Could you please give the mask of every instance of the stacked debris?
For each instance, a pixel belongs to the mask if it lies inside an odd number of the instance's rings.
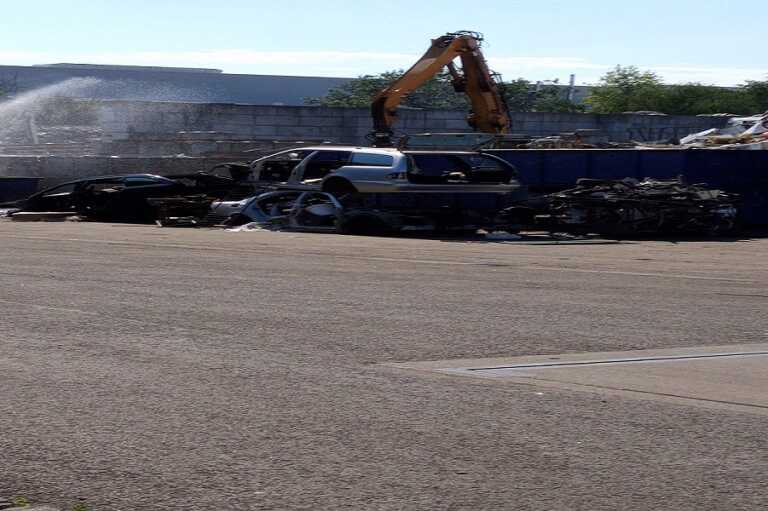
[[[509,204],[508,198],[491,197],[475,198],[454,194],[436,194],[431,196],[415,194],[350,194],[342,198],[337,198],[329,193],[313,191],[281,190],[268,192],[239,201],[217,201],[213,203],[207,216],[191,225],[249,226],[242,230],[289,230],[311,232],[328,232],[377,235],[413,232],[472,233],[478,230],[516,232],[525,224],[530,225],[533,219],[532,209],[523,207],[503,208]],[[166,222],[162,225],[180,225]]]
[[[585,130],[576,131],[571,133],[562,133],[558,135],[536,138],[525,144],[521,144],[516,148],[525,149],[584,149],[607,148],[633,148],[639,145],[635,142],[611,142],[608,137],[602,134],[597,130]]]
[[[715,128],[688,135],[680,140],[680,145],[690,148],[762,150],[768,149],[768,111],[767,113],[749,117],[734,117],[729,120],[727,126],[721,129]]]
[[[621,180],[580,179],[575,188],[548,195],[548,214],[537,216],[537,220],[547,226],[550,230],[583,234],[592,233],[611,236],[674,235],[698,234],[711,235],[723,234],[733,230],[737,220],[736,195],[709,188],[701,184],[686,184],[682,180],[660,181],[647,178],[643,181],[628,178]]]

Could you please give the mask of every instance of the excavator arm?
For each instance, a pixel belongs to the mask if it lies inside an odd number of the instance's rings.
[[[452,84],[455,90],[466,94],[471,104],[471,111],[467,118],[468,124],[476,131],[501,134],[509,132],[510,122],[505,101],[493,74],[489,69],[480,49],[482,38],[479,34],[471,32],[455,32],[433,39],[431,46],[421,58],[396,81],[375,96],[372,103],[372,111],[374,130],[372,134],[375,146],[391,146],[392,127],[397,115],[397,108],[407,95],[438,73],[446,66],[452,77]],[[457,69],[453,61],[458,57],[461,61],[461,70]]]

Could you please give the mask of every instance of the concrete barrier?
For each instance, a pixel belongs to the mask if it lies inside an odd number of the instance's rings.
[[[200,103],[116,101],[104,101],[100,106],[99,123],[106,137],[115,141],[129,139],[133,136],[173,134],[184,131],[204,131],[215,132],[238,139],[248,138],[263,139],[268,137],[324,139],[347,144],[365,144],[365,135],[372,130],[370,111],[366,108],[337,108],[306,106],[273,106]],[[613,141],[652,141],[684,136],[690,133],[725,125],[726,119],[718,117],[675,116],[626,114],[606,115],[545,113],[511,113],[513,132],[536,136],[544,136],[581,129],[599,130]],[[442,110],[414,110],[402,109],[395,129],[406,133],[439,132],[467,132],[466,111]]]

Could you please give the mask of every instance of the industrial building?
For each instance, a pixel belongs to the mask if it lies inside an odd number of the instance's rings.
[[[76,64],[62,63],[30,66],[14,66],[0,65],[0,87],[14,94],[76,78],[94,78],[100,80],[97,85],[84,88],[74,88],[68,93],[73,96],[110,100],[168,100],[188,102],[233,103],[271,105],[304,105],[304,98],[324,96],[329,90],[351,80],[346,78],[229,74],[217,69],[106,65]]]
[[[95,78],[101,81],[97,85],[85,88],[75,88],[68,92],[71,96],[107,100],[149,100],[212,103],[230,103],[264,105],[305,105],[305,98],[322,97],[331,89],[339,86],[353,79],[348,77],[321,77],[233,74],[225,73],[220,69],[59,63],[30,66],[16,66],[0,65],[0,90],[6,90],[13,94],[50,85],[74,78]],[[581,85],[572,86],[547,81],[539,82],[535,86],[559,87],[574,103],[583,104],[589,93],[589,87]]]

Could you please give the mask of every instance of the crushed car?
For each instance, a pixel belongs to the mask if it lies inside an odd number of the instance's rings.
[[[575,188],[548,195],[547,213],[536,216],[538,223],[550,231],[567,232],[578,234],[594,233],[614,237],[626,237],[656,235],[722,235],[735,230],[738,224],[738,195],[710,188],[703,184],[687,184],[682,179],[661,181],[647,178],[641,181],[630,178],[620,180],[579,179]]]
[[[319,146],[284,151],[255,160],[251,165],[254,181],[263,186],[275,188],[309,191],[322,191],[339,197],[352,193],[370,194],[375,193],[486,193],[505,194],[521,189],[515,167],[499,157],[475,151],[402,151],[392,148],[374,148],[339,146]]]
[[[339,198],[327,192],[282,190],[269,192],[239,201],[215,201],[204,221],[207,225],[233,226],[250,225],[271,230],[295,230],[313,232],[334,232],[338,233],[380,235],[422,231],[446,233],[461,233],[474,232],[480,229],[499,231],[516,232],[533,220],[533,211],[526,208],[513,207],[501,197],[495,195],[466,197],[459,194],[434,196],[386,194],[368,194],[351,201],[349,197]]]
[[[187,189],[182,183],[161,176],[149,174],[131,174],[120,176],[108,176],[84,179],[63,183],[36,193],[16,203],[21,212],[65,212],[103,221],[128,221],[141,222],[154,220],[155,209],[147,202],[147,198],[177,195],[185,193]]]
[[[239,201],[225,201],[215,202],[211,207],[211,211],[206,218],[207,224],[216,223],[221,226],[229,227],[246,225],[251,228],[256,227],[268,230],[296,230],[314,232],[343,232],[343,206],[333,195],[323,192],[273,191]]]
[[[242,196],[252,195],[254,190],[249,181],[250,167],[246,164],[222,164],[207,172],[199,172],[162,176],[150,173],[92,177],[59,184],[41,191],[15,203],[14,207],[21,212],[53,212],[68,213],[89,219],[102,221],[148,223],[163,215],[164,208],[175,207],[175,211],[190,215],[204,214],[212,201],[238,193]],[[228,172],[231,176],[219,175],[221,170]]]
[[[214,201],[203,224],[236,225],[253,222],[266,225],[285,224],[284,220],[292,218],[288,211],[293,211],[295,217],[287,227],[315,229],[309,221],[315,220],[306,202],[324,201],[326,208],[334,206],[337,219],[334,229],[338,232],[369,233],[377,234],[410,231],[472,231],[482,228],[498,228],[502,224],[510,229],[518,228],[508,211],[499,217],[501,210],[507,210],[526,192],[517,179],[516,168],[500,158],[475,151],[402,151],[391,148],[372,148],[337,146],[318,146],[287,150],[255,160],[251,165],[253,183],[265,193],[241,200]],[[305,209],[307,214],[304,220],[300,218]]]

